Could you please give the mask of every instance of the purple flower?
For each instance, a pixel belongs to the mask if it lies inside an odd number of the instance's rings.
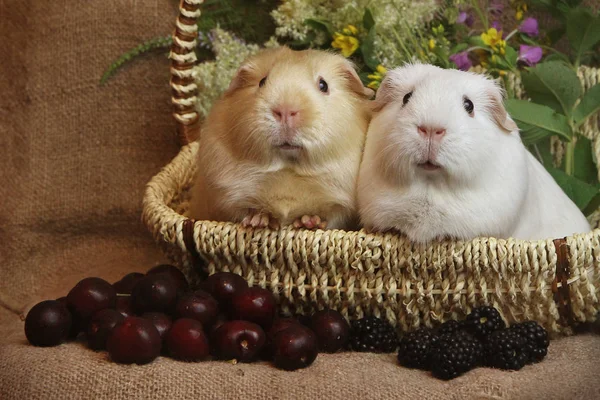
[[[538,21],[534,18],[529,17],[524,20],[521,24],[519,28],[519,31],[529,36],[534,37],[538,35],[539,34],[538,27]]]
[[[541,48],[536,46],[520,45],[518,61],[523,63],[528,66],[533,66],[538,63],[541,59],[543,54]]]
[[[502,0],[495,0],[490,3],[489,8],[488,8],[491,15],[496,17],[500,17],[501,16],[504,9],[504,4]]]
[[[467,71],[472,65],[472,63],[466,51],[464,51],[450,56],[449,58],[460,70]]]
[[[473,16],[463,11],[459,13],[456,23],[463,24],[469,27],[473,27],[474,20]]]

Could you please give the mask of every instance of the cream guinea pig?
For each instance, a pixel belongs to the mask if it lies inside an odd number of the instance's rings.
[[[318,50],[295,51],[285,47],[263,50],[246,60],[237,72],[223,96],[214,105],[201,129],[197,174],[192,191],[189,216],[198,220],[230,221],[241,223],[245,226],[278,228],[289,225],[299,228],[356,229],[358,220],[356,205],[356,182],[370,116],[368,100],[373,94],[372,90],[364,87],[351,63],[341,56]]]
[[[590,231],[590,226],[582,213],[561,189],[546,170],[523,145],[516,125],[503,106],[501,88],[483,75],[421,64],[409,64],[390,71],[383,80],[373,103],[374,114],[368,131],[358,184],[358,199],[360,218],[366,229],[374,231],[397,230],[415,242],[424,243],[443,238],[467,240],[482,236],[536,240],[562,237]]]

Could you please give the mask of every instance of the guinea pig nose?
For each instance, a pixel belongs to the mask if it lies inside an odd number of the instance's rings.
[[[282,106],[273,108],[272,112],[276,119],[282,123],[290,123],[294,121],[298,115],[298,110],[288,107],[280,107]]]
[[[439,127],[435,127],[421,125],[417,127],[419,133],[424,136],[429,137],[427,136],[432,136],[440,138],[446,133],[446,129]]]

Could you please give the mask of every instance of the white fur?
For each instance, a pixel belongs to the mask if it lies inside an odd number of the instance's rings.
[[[361,221],[367,229],[378,230],[397,229],[415,242],[425,243],[444,237],[467,240],[481,236],[535,240],[561,237],[590,231],[590,227],[584,215],[564,193],[545,169],[522,144],[518,130],[503,131],[493,117],[494,99],[501,99],[501,92],[494,82],[481,75],[453,70],[446,70],[429,65],[412,64],[390,71],[384,81],[375,101],[380,110],[374,114],[369,129],[358,181],[358,204]],[[445,128],[447,132],[438,145],[436,162],[443,167],[436,171],[426,171],[416,165],[427,160],[428,142],[416,131],[419,125],[433,125]],[[474,114],[470,117],[463,107],[463,95],[474,103]],[[405,106],[402,99],[411,90],[413,95]]]

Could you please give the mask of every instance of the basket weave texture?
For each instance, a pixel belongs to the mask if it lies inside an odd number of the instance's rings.
[[[600,235],[598,211],[589,217],[594,229],[591,233],[542,241],[507,240],[483,237],[468,241],[441,241],[428,246],[417,245],[396,234],[369,234],[363,231],[320,230],[314,231],[284,228],[279,230],[245,228],[235,223],[190,220],[185,217],[195,170],[196,153],[201,150],[198,142],[191,140],[199,122],[195,107],[197,89],[194,79],[196,24],[202,0],[181,0],[171,54],[173,101],[179,138],[183,146],[179,154],[148,183],[143,203],[143,220],[170,259],[179,266],[194,283],[205,272],[231,271],[242,275],[249,283],[272,289],[284,312],[303,313],[326,307],[336,309],[351,319],[369,315],[382,316],[405,331],[433,325],[450,319],[463,318],[475,306],[486,304],[496,306],[509,324],[533,318],[552,333],[570,333],[576,323],[594,321],[599,310],[600,284]],[[597,115],[586,123],[583,133],[593,141],[594,149],[600,160],[600,129]],[[578,73],[585,91],[600,81],[600,70],[581,67]],[[509,83],[518,97],[524,97],[518,76],[512,76]]]

